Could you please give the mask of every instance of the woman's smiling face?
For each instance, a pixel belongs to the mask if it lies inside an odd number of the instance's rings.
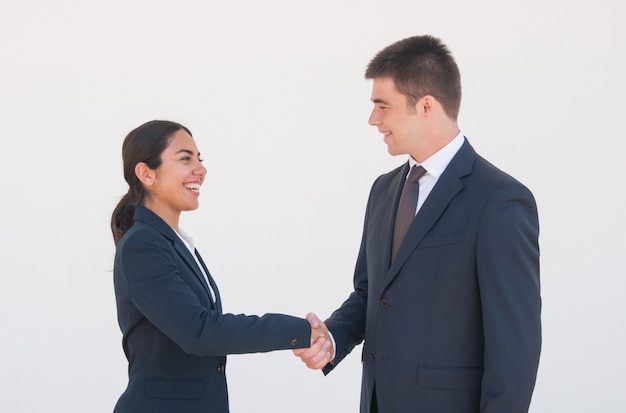
[[[145,201],[145,206],[153,211],[167,222],[169,217],[178,217],[182,211],[194,210],[198,208],[199,189],[206,175],[206,169],[202,164],[200,154],[193,139],[186,131],[181,129],[174,133],[170,139],[169,145],[161,154],[161,165],[155,169],[150,171],[150,176],[144,183],[148,192],[148,196]]]

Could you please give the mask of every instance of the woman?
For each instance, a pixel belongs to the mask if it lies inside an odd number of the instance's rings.
[[[129,185],[128,193],[122,198],[112,214],[111,226],[116,247],[114,281],[119,323],[123,334],[123,348],[129,363],[129,384],[115,406],[115,412],[228,412],[228,400],[225,373],[226,355],[308,347],[318,335],[307,320],[279,314],[268,314],[261,317],[222,313],[219,292],[214,281],[190,239],[178,226],[181,212],[198,208],[199,189],[205,177],[206,171],[189,129],[170,121],[150,121],[131,131],[125,139],[122,150],[125,179]]]

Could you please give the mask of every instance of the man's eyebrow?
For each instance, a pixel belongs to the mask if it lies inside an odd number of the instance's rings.
[[[371,99],[372,102],[376,104],[383,104],[387,105],[390,104],[386,101],[382,99],[378,99],[380,98],[376,99]]]
[[[180,150],[175,153],[177,154],[182,153],[186,153],[190,155],[193,155],[193,151],[186,149],[180,149]]]

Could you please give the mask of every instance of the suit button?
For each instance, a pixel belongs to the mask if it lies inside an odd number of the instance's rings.
[[[386,299],[382,299],[380,303],[381,308],[386,309],[388,306],[389,305]]]
[[[373,352],[371,352],[371,354],[370,354],[372,359],[375,360],[376,356],[377,355]]]
[[[225,370],[225,365],[221,363],[220,362],[217,366],[217,372],[220,374],[224,374]]]
[[[293,346],[294,347],[298,345],[298,343],[297,339],[292,339],[290,343],[292,347]]]

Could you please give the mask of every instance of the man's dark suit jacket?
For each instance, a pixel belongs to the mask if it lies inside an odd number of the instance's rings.
[[[225,372],[226,354],[261,352],[309,347],[311,331],[307,320],[278,314],[267,314],[263,317],[227,314],[222,313],[218,289],[202,260],[198,257],[217,296],[215,300],[211,298],[207,283],[189,250],[171,228],[149,209],[139,206],[135,210],[134,224],[121,239],[117,247],[114,268],[114,281],[119,322],[123,335],[123,347],[129,362],[129,384],[115,407],[115,412],[178,412],[216,412],[225,413],[229,411]]]
[[[364,340],[361,413],[369,413],[374,385],[381,413],[516,413],[527,412],[535,382],[541,345],[538,219],[534,198],[527,188],[477,155],[466,140],[439,179],[414,220],[392,265],[390,258],[395,213],[408,169],[405,165],[379,177],[373,185],[367,207],[362,241],[354,275],[354,292],[326,322],[336,341],[336,359],[323,370],[327,374],[357,345]]]

